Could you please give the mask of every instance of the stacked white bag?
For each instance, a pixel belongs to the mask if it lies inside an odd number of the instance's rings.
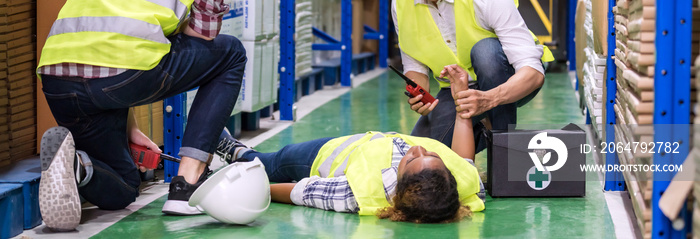
[[[233,0],[230,4],[231,11],[225,15],[220,34],[232,35],[240,39],[246,51],[247,61],[240,93],[233,114],[240,112],[254,112],[275,103],[277,99],[277,90],[279,83],[279,76],[277,68],[279,59],[279,0]]]
[[[296,76],[302,76],[311,72],[312,68],[312,58],[313,54],[312,49],[312,45],[314,41],[312,29],[313,25],[313,4],[312,0],[296,0],[296,6],[295,39],[296,49],[295,70]]]
[[[592,4],[590,0],[586,0],[586,10],[587,12],[584,23],[584,27],[586,30],[586,39],[587,37],[585,52],[587,61],[584,63],[583,74],[583,88],[585,102],[590,114],[591,125],[598,140],[603,140],[603,122],[604,106],[603,102],[604,94],[603,87],[606,64],[606,58],[603,56],[599,56],[594,50],[593,22],[591,13],[592,11]]]

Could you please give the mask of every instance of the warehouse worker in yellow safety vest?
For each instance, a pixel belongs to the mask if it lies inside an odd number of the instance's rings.
[[[420,103],[421,95],[408,100],[411,109],[422,115],[417,122],[411,134],[417,136],[430,137],[450,146],[453,135],[452,119],[458,114],[462,117],[473,119],[477,153],[487,147],[482,132],[485,127],[496,129],[507,129],[508,125],[516,124],[517,108],[529,102],[537,93],[544,82],[544,71],[543,62],[554,61],[553,57],[548,48],[540,44],[536,37],[528,29],[517,9],[518,0],[394,0],[392,7],[393,20],[397,30],[405,75],[424,88],[429,90],[429,75],[431,71],[441,88],[436,97],[437,101],[431,104]],[[468,70],[470,81],[476,81],[476,87],[457,93],[453,102],[449,81],[439,76],[444,67],[455,64]]]
[[[471,120],[455,117],[453,121],[456,132],[451,149],[436,140],[393,133],[370,132],[332,139],[324,138],[297,144],[287,145],[277,152],[267,153],[260,153],[241,145],[230,148],[231,161],[251,161],[257,157],[261,160],[271,181],[281,183],[271,185],[271,195],[273,201],[281,202],[333,211],[357,213],[361,215],[376,215],[396,221],[403,221],[419,223],[435,223],[456,221],[472,212],[481,211],[485,208],[483,187],[477,169],[473,166],[474,146]],[[456,91],[467,89],[467,72],[456,66],[451,66],[449,73],[457,82],[452,85]]]
[[[218,145],[218,138],[229,118],[238,97],[246,61],[246,53],[240,41],[233,37],[219,34],[223,15],[228,12],[229,5],[220,0],[140,0],[122,1],[100,0],[67,0],[52,27],[40,57],[37,72],[43,82],[43,90],[53,115],[59,125],[45,132],[41,144],[42,175],[39,198],[43,221],[49,228],[60,231],[73,230],[79,225],[81,214],[81,197],[102,209],[111,210],[124,209],[139,195],[140,173],[130,155],[129,143],[145,146],[158,154],[162,150],[139,130],[130,108],[160,101],[198,87],[200,87],[187,116],[187,128],[181,138],[182,147],[170,153],[177,154],[182,158],[177,175],[173,175],[168,198],[163,208],[163,213],[184,215],[201,214],[197,209],[187,205],[190,196],[209,174],[208,164]],[[173,117],[183,117],[173,111]]]

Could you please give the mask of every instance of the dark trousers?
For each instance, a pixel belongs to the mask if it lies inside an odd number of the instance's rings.
[[[278,151],[269,153],[262,153],[252,150],[244,153],[240,158],[246,161],[253,161],[256,157],[260,159],[264,166],[270,181],[275,182],[287,182],[298,181],[310,175],[311,167],[320,149],[325,144],[334,138],[321,138],[305,142],[287,145]]]
[[[471,61],[478,79],[477,84],[477,89],[483,91],[487,91],[497,87],[504,83],[515,74],[515,70],[508,60],[498,39],[494,38],[485,38],[473,46],[471,53]],[[431,113],[426,116],[421,116],[417,122],[411,134],[413,136],[428,137],[437,140],[451,148],[456,112],[454,101],[449,88],[443,88],[438,93],[436,97],[440,102]],[[479,123],[483,118],[488,116],[491,122],[493,129],[500,130],[507,130],[509,125],[515,125],[517,118],[517,107],[525,104],[535,97],[539,91],[539,89],[515,103],[500,105],[482,114],[472,118],[474,129],[476,148],[476,153],[486,148],[487,144],[483,132],[483,125]]]
[[[153,103],[189,90],[198,87],[198,93],[187,116],[187,126],[182,141],[181,156],[187,156],[206,162],[210,153],[214,152],[220,134],[230,116],[239,94],[246,61],[246,52],[239,40],[233,37],[222,35],[208,41],[182,34],[178,34],[168,38],[172,43],[170,51],[154,69],[146,71],[130,70],[113,77],[91,79],[42,75],[43,90],[51,110],[58,124],[69,129],[74,137],[77,149],[87,152],[94,165],[93,176],[89,183],[79,189],[80,194],[88,201],[103,209],[123,209],[137,198],[140,182],[140,175],[129,154],[127,128],[127,119],[129,107]],[[128,54],[141,54],[136,51]]]

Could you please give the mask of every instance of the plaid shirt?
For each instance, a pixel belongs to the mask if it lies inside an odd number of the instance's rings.
[[[212,38],[216,37],[219,33],[221,26],[223,15],[230,7],[221,0],[195,0],[191,8],[189,26],[196,32],[204,36]],[[114,76],[123,73],[129,69],[112,68],[108,67],[97,66],[66,62],[58,64],[44,66],[38,69],[39,74],[67,77],[96,78],[102,78]]]
[[[318,208],[331,211],[355,213],[359,211],[359,207],[345,175],[329,178],[322,178],[317,176],[313,176],[299,181],[292,191],[291,198],[294,204],[310,207]],[[382,179],[385,191],[385,195],[388,201],[396,194],[397,176],[398,167],[399,163],[411,146],[406,143],[400,138],[393,138],[394,147],[393,148],[391,167],[382,170]],[[481,184],[481,190],[477,195],[484,201],[485,195],[483,184]],[[467,159],[466,160],[473,164],[473,160]]]

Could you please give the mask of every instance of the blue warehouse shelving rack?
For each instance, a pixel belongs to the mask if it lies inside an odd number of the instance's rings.
[[[295,1],[291,0],[282,0],[280,3],[280,57],[279,70],[280,74],[279,103],[280,119],[289,121],[294,120],[294,114],[293,110],[295,87],[295,42],[294,38],[295,30],[295,20],[296,16],[295,11]]]
[[[682,165],[689,152],[690,132],[690,88],[692,13],[692,0],[663,1],[656,0],[655,36],[654,95],[653,121],[654,125],[654,142],[670,142],[679,144],[678,153],[656,152],[653,157],[652,165]],[[659,207],[659,200],[663,195],[674,176],[676,172],[660,172],[653,172],[651,203],[651,234],[646,236],[653,238],[686,238],[690,231],[691,215],[687,210],[681,210],[679,217],[676,221],[672,222],[662,213]],[[617,123],[616,114],[614,107],[617,100],[616,74],[615,55],[616,44],[615,35],[615,16],[612,10],[617,1],[609,0],[608,25],[608,49],[605,88],[606,101],[604,109],[606,113],[605,120],[606,128],[604,142],[609,143],[616,143],[614,127]],[[625,190],[625,179],[621,172],[606,172],[605,179],[605,191],[620,191]],[[605,154],[605,165],[620,165],[617,154]]]
[[[616,0],[608,0],[608,23],[607,46],[608,46],[606,60],[606,74],[604,86],[604,94],[606,95],[604,123],[606,126],[604,141],[609,144],[615,142],[615,130],[614,126],[617,122],[616,115],[614,108],[616,101],[617,88],[616,83],[617,67],[614,60],[616,44],[615,27],[615,14],[613,13],[613,9],[616,5]],[[614,172],[605,172],[605,190],[610,191],[624,191],[625,187],[624,178],[621,172],[618,171]],[[611,153],[613,154],[605,154],[605,165],[618,165],[620,162],[617,154]]]
[[[182,139],[186,122],[185,112],[186,100],[186,93],[182,93],[164,100],[164,113],[164,127],[163,131],[164,137],[164,153],[171,155],[177,155],[182,144]],[[164,182],[170,182],[172,178],[177,175],[179,163],[168,161],[164,161]]]
[[[679,142],[678,153],[654,153],[653,163],[659,165],[681,165],[688,155],[690,134],[689,126],[690,120],[690,82],[691,46],[692,0],[680,0],[670,1],[656,0],[656,61],[654,83],[654,142]],[[690,214],[685,210],[681,210],[680,219],[685,222],[671,224],[670,220],[662,213],[659,207],[659,200],[664,193],[676,172],[654,172],[652,194],[652,223],[651,234],[652,238],[686,238],[690,227]]]

